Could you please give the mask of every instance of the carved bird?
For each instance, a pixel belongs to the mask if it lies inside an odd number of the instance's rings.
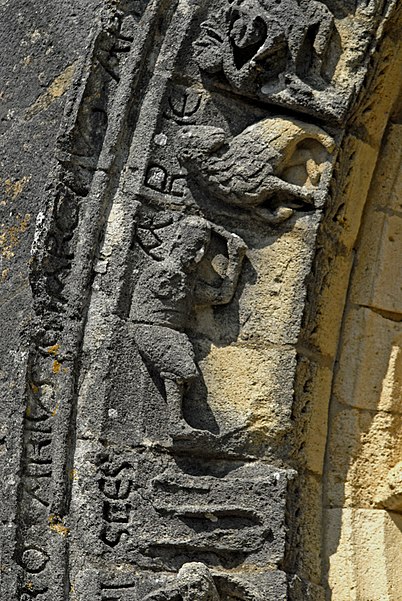
[[[179,160],[186,168],[190,176],[212,197],[234,206],[245,208],[256,208],[255,212],[260,216],[271,221],[281,221],[289,217],[293,212],[292,208],[307,204],[314,206],[314,193],[318,188],[322,174],[330,167],[330,156],[334,149],[334,141],[326,132],[317,126],[290,119],[277,117],[265,119],[250,126],[229,141],[223,129],[206,126],[196,126],[185,128],[181,134],[183,144],[179,154]],[[257,209],[264,203],[266,207]]]

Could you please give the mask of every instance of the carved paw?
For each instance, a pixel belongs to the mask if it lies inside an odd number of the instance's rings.
[[[295,210],[289,207],[279,207],[272,211],[268,209],[258,207],[252,212],[260,219],[265,222],[270,224],[275,225],[279,224],[291,218],[295,211]]]

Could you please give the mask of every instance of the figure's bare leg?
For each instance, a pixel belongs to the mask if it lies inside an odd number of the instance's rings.
[[[164,382],[165,382],[166,397],[168,413],[169,433],[174,436],[181,436],[190,434],[193,430],[185,420],[182,411],[182,407],[184,383],[177,380],[166,378]]]

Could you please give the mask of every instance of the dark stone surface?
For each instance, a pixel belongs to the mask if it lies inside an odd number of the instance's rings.
[[[268,346],[272,356],[265,360],[269,394],[257,401],[273,411],[265,430],[258,429],[257,416],[211,403],[204,364],[214,349],[259,350],[257,329],[242,337],[247,322],[259,303],[247,305],[247,294],[255,285],[263,305],[267,293],[259,281],[267,249],[285,237],[303,240],[305,254],[293,289],[301,290],[313,256],[316,232],[328,195],[329,184],[349,105],[363,80],[370,44],[374,44],[376,22],[368,7],[345,8],[341,16],[331,3],[257,0],[170,3],[162,0],[97,3],[3,3],[3,45],[7,50],[1,73],[4,101],[2,179],[4,217],[1,321],[5,323],[2,341],[3,424],[0,436],[3,467],[1,599],[49,601],[84,600],[278,601],[287,599],[289,590],[310,591],[309,584],[296,585],[289,559],[297,474],[290,462],[286,434],[289,430],[295,348],[305,296],[289,299],[296,315],[290,343]],[[361,35],[341,78],[336,69],[341,58],[336,17],[349,17]],[[240,363],[234,365],[228,380],[236,380]]]
[[[17,489],[21,449],[21,420],[25,410],[26,368],[29,339],[28,331],[32,322],[32,293],[28,279],[30,256],[37,214],[45,208],[44,188],[54,157],[54,150],[67,94],[57,95],[65,88],[54,89],[55,98],[48,94],[49,85],[85,54],[88,36],[99,8],[99,2],[88,0],[33,3],[29,1],[14,2],[5,0],[0,6],[0,37],[2,45],[2,60],[0,65],[1,97],[0,147],[1,233],[1,297],[0,314],[1,330],[0,349],[2,409],[0,451],[2,481],[0,509],[1,515],[1,574],[0,597],[7,600],[16,598],[15,585],[15,515],[17,503]],[[41,97],[47,97],[43,105],[36,104]]]

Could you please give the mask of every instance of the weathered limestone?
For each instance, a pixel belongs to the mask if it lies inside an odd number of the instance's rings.
[[[328,530],[328,535],[326,552],[330,558],[330,584],[333,597],[342,601],[366,599],[395,600],[400,596],[402,581],[399,567],[400,559],[402,517],[399,513],[362,509],[351,509],[331,509],[326,512],[326,522]]]
[[[327,456],[324,521],[327,525],[325,532],[325,553],[328,563],[329,585],[335,600],[364,599],[394,600],[399,599],[402,583],[398,564],[402,549],[401,493],[402,423],[401,352],[401,304],[402,274],[399,261],[401,216],[400,207],[401,147],[400,126],[390,122],[371,186],[359,238],[345,313],[338,367],[333,384]]]
[[[312,0],[117,1],[86,7],[94,12],[91,35],[84,45],[81,33],[75,50],[42,77],[47,87],[33,89],[19,116],[16,134],[38,154],[44,146],[44,123],[61,124],[58,139],[35,174],[36,162],[4,182],[5,204],[21,202],[11,226],[0,239],[6,265],[1,274],[8,287],[7,307],[23,281],[24,304],[19,314],[10,310],[11,328],[22,329],[15,357],[6,367],[7,414],[0,442],[8,452],[4,467],[5,494],[1,504],[6,544],[1,563],[1,599],[48,601],[324,601],[332,591],[332,599],[377,599],[391,600],[398,587],[397,565],[400,502],[399,277],[395,270],[374,281],[378,263],[397,264],[400,209],[397,168],[378,166],[366,208],[367,197],[389,115],[394,115],[383,160],[398,155],[396,98],[402,57],[398,35],[398,8],[394,2],[323,2]],[[364,556],[371,548],[378,559],[377,573],[366,575]],[[26,192],[42,199],[25,214]],[[19,243],[31,232],[32,258]],[[30,123],[42,123],[38,142],[31,133]],[[78,15],[59,10],[66,27]],[[39,60],[38,71],[52,53],[50,45]],[[12,264],[23,267],[23,275],[13,274]],[[27,53],[21,63],[27,67],[33,58]],[[49,38],[30,31],[31,40]],[[60,117],[61,101],[66,99],[64,118]]]

